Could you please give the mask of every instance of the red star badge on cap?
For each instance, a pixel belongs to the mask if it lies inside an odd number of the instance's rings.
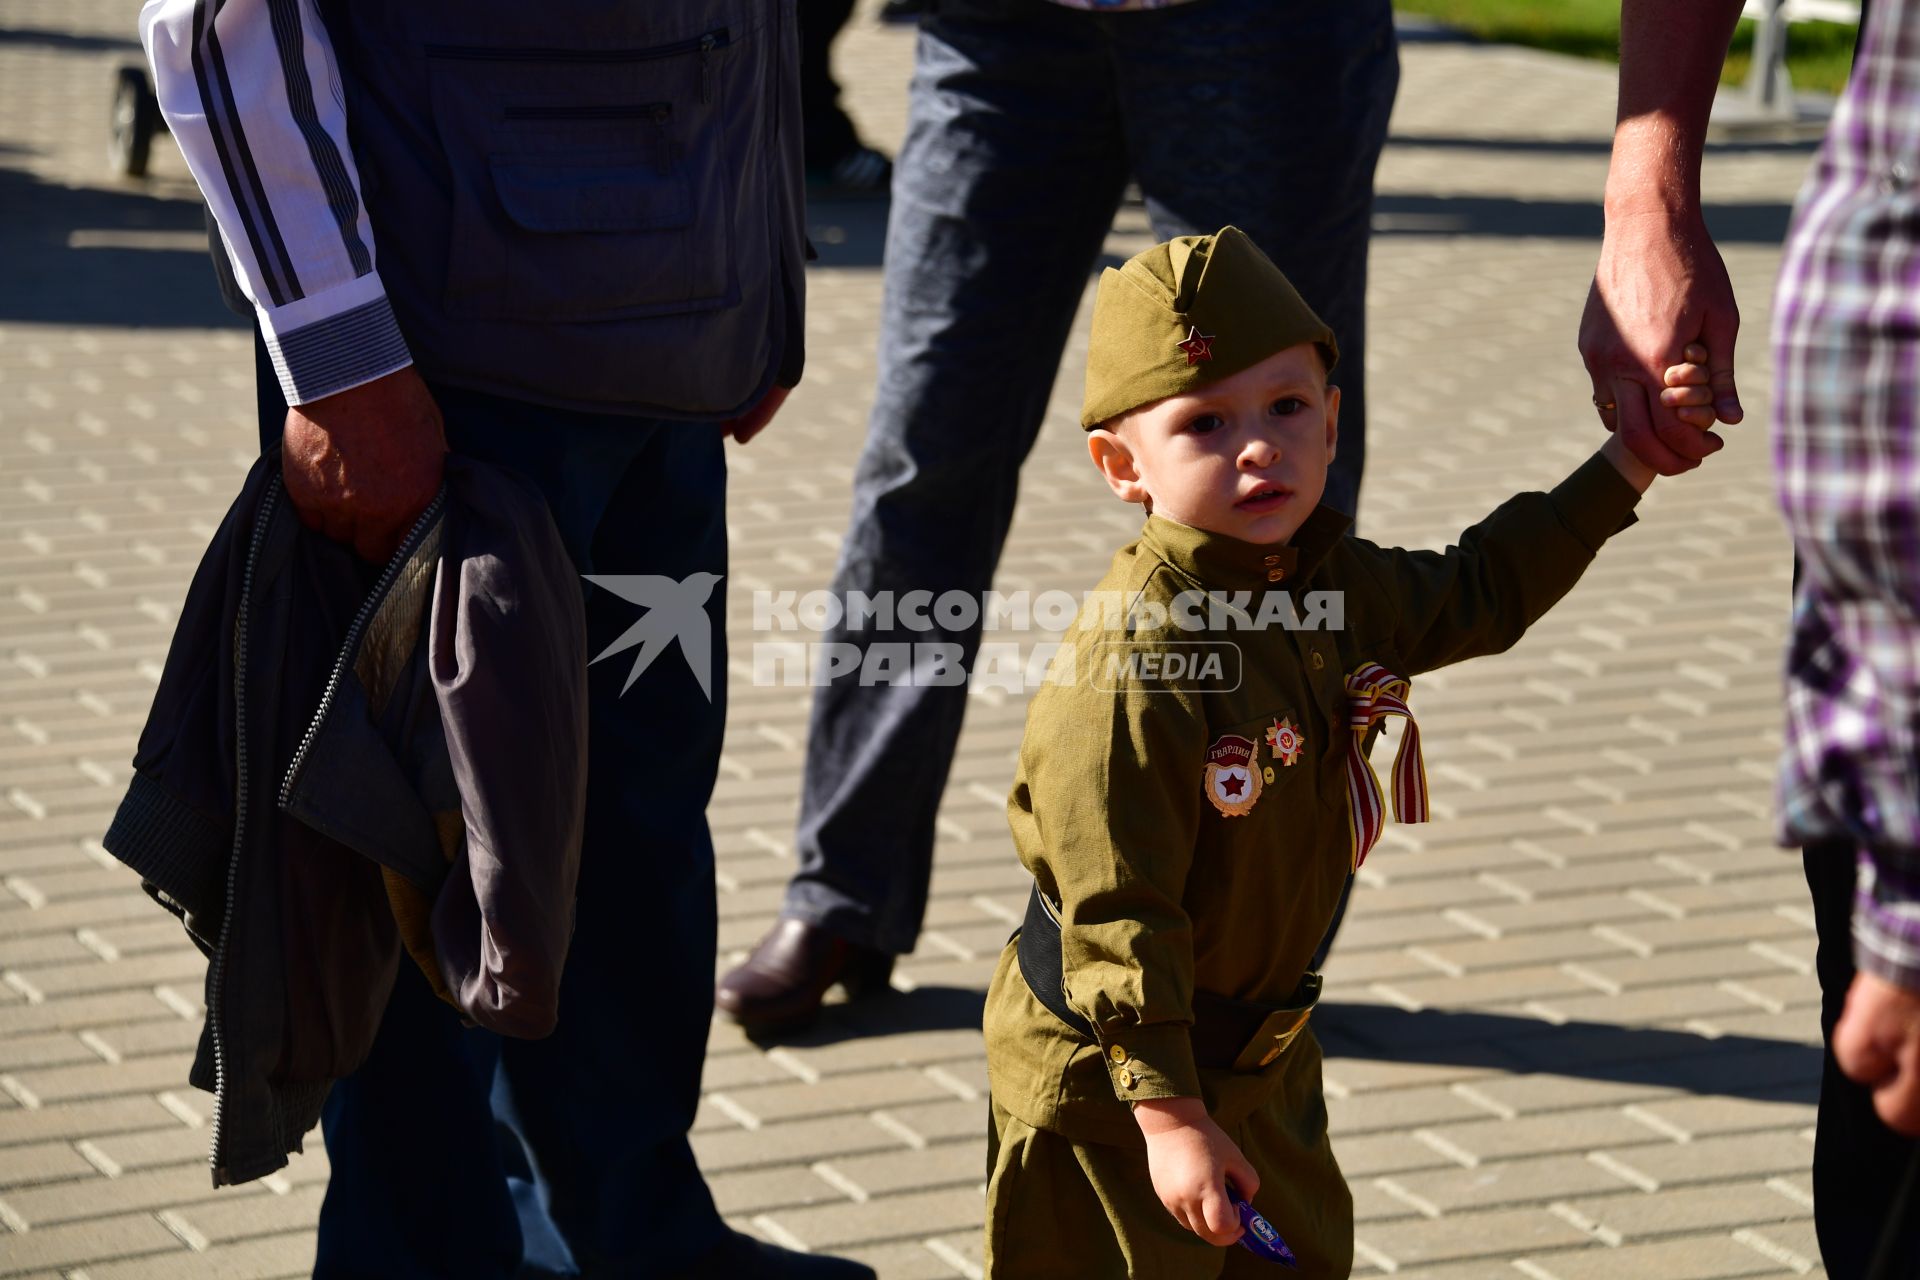
[[[1188,338],[1176,344],[1178,349],[1186,353],[1188,367],[1204,361],[1210,362],[1213,358],[1211,344],[1217,335],[1205,335],[1195,326],[1191,326]]]

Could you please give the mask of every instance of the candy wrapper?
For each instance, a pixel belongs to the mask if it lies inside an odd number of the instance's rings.
[[[1297,1268],[1297,1258],[1272,1225],[1229,1186],[1228,1192],[1245,1230],[1239,1242],[1242,1246],[1263,1259],[1291,1268]]]

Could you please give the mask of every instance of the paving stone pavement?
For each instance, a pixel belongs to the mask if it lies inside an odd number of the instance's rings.
[[[1747,314],[1741,367],[1750,420],[1701,474],[1662,483],[1572,596],[1511,652],[1417,681],[1434,801],[1431,825],[1390,829],[1366,868],[1315,1023],[1324,1041],[1335,1144],[1356,1196],[1360,1271],[1432,1278],[1686,1278],[1819,1273],[1807,1174],[1818,1058],[1811,919],[1796,861],[1769,845],[1769,779],[1779,739],[1777,672],[1790,569],[1766,474],[1766,319],[1779,241],[1809,147],[1717,147],[1706,166],[1711,217]],[[147,183],[115,182],[102,168],[110,70],[133,53],[131,0],[13,0],[0,15],[0,1018],[0,1277],[279,1277],[305,1273],[327,1163],[317,1144],[277,1177],[214,1194],[203,1166],[209,1101],[184,1080],[201,1013],[199,956],[100,846],[192,567],[254,453],[248,337],[213,299],[190,183],[164,140]],[[1572,339],[1594,258],[1613,92],[1609,70],[1544,55],[1420,38],[1404,46],[1404,85],[1382,171],[1372,287],[1372,438],[1362,528],[1376,539],[1436,547],[1515,489],[1550,485],[1598,441]],[[723,1211],[738,1225],[784,1243],[866,1258],[889,1280],[979,1275],[985,1081],[977,1026],[981,991],[1025,894],[1002,816],[1025,706],[1017,692],[978,688],[943,807],[928,931],[886,1000],[834,1009],[815,1033],[769,1048],[715,1026],[695,1144]],[[870,390],[879,291],[877,209],[816,209],[809,376],[772,430],[733,458],[732,708],[715,804],[723,968],[767,925],[787,875],[808,690],[754,682],[752,593],[823,588],[833,567]],[[999,587],[1083,590],[1137,525],[1087,466],[1074,416],[1086,340],[1082,317],[1031,463]],[[912,36],[861,14],[837,51],[855,111],[873,142],[898,144]],[[1123,210],[1109,248],[1126,255],[1149,239],[1139,210]]]

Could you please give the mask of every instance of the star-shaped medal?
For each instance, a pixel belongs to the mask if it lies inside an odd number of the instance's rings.
[[[1210,362],[1213,358],[1211,346],[1217,335],[1204,335],[1197,326],[1191,326],[1187,339],[1176,344],[1178,349],[1186,354],[1187,363],[1189,367],[1205,361]]]
[[[1274,721],[1266,732],[1266,739],[1271,753],[1287,767],[1295,764],[1304,745],[1304,736],[1289,718]]]

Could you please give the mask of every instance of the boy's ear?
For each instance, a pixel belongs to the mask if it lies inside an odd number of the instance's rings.
[[[1328,385],[1326,392],[1327,405],[1326,416],[1326,435],[1327,457],[1330,464],[1337,454],[1338,421],[1341,398],[1341,391],[1338,386]]]
[[[1091,430],[1088,434],[1089,455],[1117,497],[1126,502],[1141,504],[1150,503],[1150,497],[1141,478],[1133,453],[1126,442],[1115,431],[1102,427]]]

